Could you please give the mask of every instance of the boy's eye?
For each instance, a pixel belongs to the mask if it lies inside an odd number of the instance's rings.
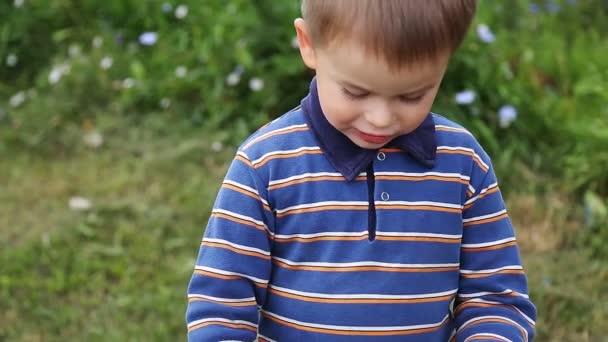
[[[413,104],[418,103],[423,99],[426,94],[423,94],[415,97],[411,97],[401,96],[399,98],[401,102]]]
[[[361,99],[367,96],[369,94],[367,93],[358,93],[351,91],[350,91],[346,88],[342,87],[341,89],[343,94],[347,96],[348,98],[353,99]]]

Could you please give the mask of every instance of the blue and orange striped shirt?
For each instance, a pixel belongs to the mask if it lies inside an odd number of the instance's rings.
[[[513,231],[489,157],[466,129],[439,115],[431,113],[417,130],[390,143],[380,150],[364,150],[356,147],[327,122],[320,109],[314,80],[310,92],[300,106],[260,129],[242,144],[228,170],[209,219],[188,291],[189,304],[186,315],[189,341],[529,341],[533,337],[536,311],[528,296],[527,283]]]

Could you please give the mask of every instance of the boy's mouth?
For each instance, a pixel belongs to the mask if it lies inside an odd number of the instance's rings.
[[[386,143],[390,140],[390,136],[384,136],[374,135],[362,132],[362,131],[357,130],[357,134],[358,134],[360,138],[369,143],[376,144],[382,144]]]

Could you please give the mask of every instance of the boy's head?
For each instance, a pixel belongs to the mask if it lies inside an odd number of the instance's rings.
[[[461,43],[474,16],[477,0],[302,0],[302,18],[296,19],[295,24],[301,54],[305,64],[316,71],[320,104],[329,122],[356,144],[364,148],[378,148],[399,135],[409,133],[419,126],[429,112],[446,69],[449,58]]]

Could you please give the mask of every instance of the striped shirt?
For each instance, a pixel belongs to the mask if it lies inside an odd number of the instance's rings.
[[[536,311],[528,296],[527,283],[513,232],[489,157],[466,129],[437,114],[430,114],[419,129],[377,151],[356,149],[344,154],[334,144],[340,136],[326,121],[320,109],[313,80],[310,93],[299,107],[260,129],[242,144],[228,170],[209,219],[188,291],[187,321],[189,341],[395,341],[529,341],[533,337]]]

